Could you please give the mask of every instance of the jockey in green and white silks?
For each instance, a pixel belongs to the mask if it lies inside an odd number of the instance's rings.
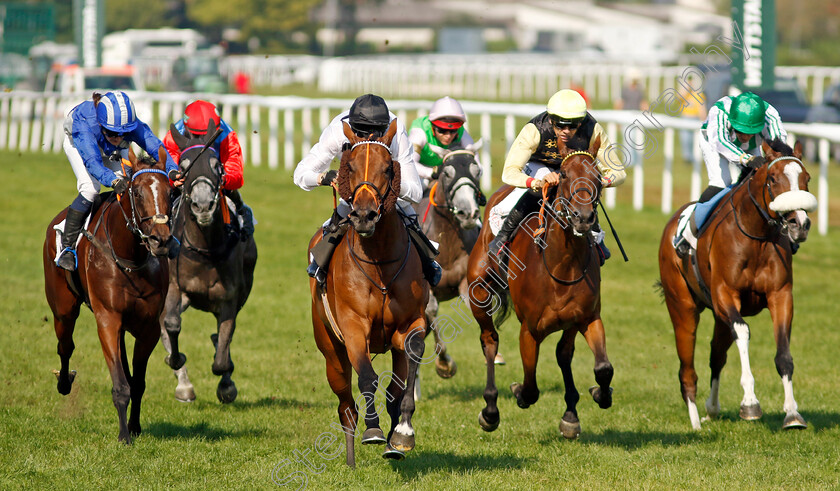
[[[759,165],[764,162],[761,158],[761,142],[777,139],[784,141],[787,136],[778,112],[774,107],[752,92],[745,92],[736,96],[724,96],[711,107],[701,129],[700,147],[707,170],[709,185],[701,195],[697,204],[680,222],[674,244],[680,257],[685,255],[689,249],[696,249],[697,236],[711,210],[733,184],[737,182],[744,168]],[[690,225],[687,216],[694,215]]]
[[[459,102],[451,97],[446,96],[436,101],[433,105],[429,115],[414,120],[410,126],[409,139],[413,148],[413,155],[415,166],[425,189],[428,185],[436,168],[442,164],[441,150],[454,150],[467,148],[475,143],[472,137],[465,128],[466,116]],[[476,154],[476,161],[480,164]]]

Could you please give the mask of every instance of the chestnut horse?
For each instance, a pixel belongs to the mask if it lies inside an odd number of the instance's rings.
[[[740,417],[747,420],[758,419],[763,415],[755,393],[748,352],[750,329],[742,316],[754,316],[767,307],[771,314],[777,348],[775,363],[783,384],[785,396],[783,428],[804,428],[807,424],[798,411],[792,388],[793,363],[789,345],[793,314],[792,279],[792,244],[805,241],[811,224],[806,211],[816,209],[816,198],[808,192],[809,175],[801,161],[801,146],[798,142],[795,150],[778,141],[761,144],[767,163],[748,175],[721,201],[697,242],[697,250],[679,259],[672,242],[682,209],[678,210],[665,226],[659,250],[659,265],[662,290],[674,329],[677,351],[680,361],[679,377],[682,397],[687,406],[692,427],[699,431],[701,422],[695,402],[697,377],[694,365],[694,352],[699,315],[706,308],[713,310],[715,322],[710,354],[711,388],[705,405],[709,419],[720,415],[719,392],[720,374],[727,360],[727,350],[735,341],[741,358],[741,383],[744,393],[740,409]]]
[[[424,309],[428,301],[429,287],[423,276],[419,255],[413,248],[404,224],[395,206],[400,190],[400,168],[390,152],[390,144],[396,133],[396,119],[384,136],[374,140],[362,140],[344,123],[344,133],[351,144],[342,157],[337,179],[339,194],[353,209],[341,225],[349,228],[334,253],[324,289],[319,288],[315,280],[311,278],[312,316],[316,344],[325,357],[328,382],[339,399],[339,420],[345,432],[347,466],[355,466],[354,439],[359,412],[352,396],[352,369],[357,372],[359,392],[363,395],[366,430],[362,437],[362,444],[388,444],[382,457],[400,459],[415,446],[415,441],[411,418],[415,408],[413,394],[418,365],[423,356],[426,327]],[[392,352],[393,370],[387,390],[387,410],[391,419],[391,428],[386,441],[380,426],[374,402],[377,386],[388,379],[385,374],[378,378],[371,364],[370,353],[383,353]],[[320,229],[309,243],[310,249],[322,238]]]
[[[421,226],[427,237],[439,243],[440,255],[436,258],[443,270],[440,282],[431,289],[431,295],[426,310],[427,325],[435,327],[440,303],[459,296],[464,303],[468,297],[468,287],[466,276],[468,259],[480,231],[479,224],[480,206],[486,205],[486,199],[480,189],[479,181],[481,169],[475,158],[475,149],[471,148],[441,152],[442,163],[436,171],[437,179],[433,181],[428,196],[415,207],[421,217]],[[457,372],[457,365],[446,350],[446,346],[437,329],[433,329],[437,357],[435,363],[436,373],[443,378],[451,378]]]
[[[511,388],[520,408],[527,408],[540,397],[535,377],[540,344],[554,331],[564,331],[556,347],[556,357],[564,379],[566,410],[559,425],[564,438],[576,438],[581,432],[576,407],[580,395],[575,386],[571,368],[576,333],[581,332],[595,355],[595,379],[598,385],[589,392],[602,409],[612,405],[610,382],[613,375],[613,368],[607,357],[604,328],[600,314],[600,265],[591,232],[597,218],[595,206],[600,196],[601,183],[595,160],[600,140],[587,150],[572,150],[558,140],[558,152],[563,159],[559,170],[560,182],[551,197],[543,190],[544,210],[527,217],[505,252],[509,256],[507,284],[496,260],[488,259],[487,246],[493,237],[489,227],[484,227],[477,243],[470,256],[468,275],[472,313],[479,323],[487,373],[487,383],[484,393],[486,405],[479,414],[479,423],[484,430],[493,431],[498,427],[500,419],[493,361],[498,349],[498,334],[496,328],[506,317],[509,299],[521,324],[519,344],[524,371],[524,382],[511,384]],[[491,198],[485,212],[485,224],[490,209],[513,189],[504,185]],[[583,140],[569,144],[585,149]],[[535,238],[531,232],[540,232]]]
[[[46,297],[53,314],[61,366],[60,371],[54,371],[58,379],[57,389],[63,396],[70,393],[76,372],[69,370],[69,360],[74,350],[73,331],[83,302],[91,309],[97,322],[99,338],[113,384],[112,396],[119,418],[119,440],[127,444],[142,431],[139,418],[148,360],[158,341],[160,316],[163,310],[169,270],[166,256],[172,242],[169,228],[170,188],[165,169],[165,151],[161,146],[158,163],[151,159],[138,160],[130,153],[134,171],[125,177],[131,180],[127,191],[115,199],[113,193],[92,215],[90,224],[77,248],[78,269],[71,273],[55,266],[56,233],[53,227],[64,219],[66,210],[54,218],[48,226],[43,251]],[[125,346],[126,331],[135,337],[131,372]],[[125,421],[130,400],[131,404],[130,417]]]
[[[180,254],[170,261],[170,278],[166,304],[166,313],[161,326],[161,337],[168,354],[165,361],[173,369],[178,382],[175,392],[176,400],[189,403],[195,399],[195,392],[186,370],[186,356],[178,350],[182,314],[190,306],[213,314],[217,320],[216,332],[211,337],[215,350],[212,373],[221,377],[215,394],[221,403],[231,403],[237,398],[237,389],[231,377],[234,367],[230,354],[230,346],[235,329],[237,315],[246,302],[252,287],[257,251],[253,235],[244,242],[229,229],[225,215],[236,221],[236,214],[231,214],[221,190],[224,178],[224,168],[211,145],[218,133],[211,119],[206,136],[191,138],[183,135],[172,125],[169,131],[181,151],[179,164],[184,174],[183,197],[175,212],[173,223],[173,234],[183,242]]]

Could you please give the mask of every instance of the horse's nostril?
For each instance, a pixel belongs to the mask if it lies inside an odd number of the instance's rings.
[[[806,218],[802,226],[803,230],[807,231],[810,229],[811,223],[811,222],[809,218]]]
[[[376,218],[377,214],[375,211],[368,211],[366,214],[366,220],[371,221],[372,221]]]

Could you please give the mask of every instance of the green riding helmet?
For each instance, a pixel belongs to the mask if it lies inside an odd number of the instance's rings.
[[[757,95],[751,92],[744,92],[732,98],[732,102],[730,107],[729,116],[732,127],[737,131],[744,134],[757,134],[761,132],[765,125],[765,115],[767,104]]]

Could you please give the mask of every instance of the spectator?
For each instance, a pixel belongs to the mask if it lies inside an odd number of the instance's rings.
[[[622,88],[621,93],[621,97],[615,101],[614,105],[615,109],[621,110],[638,111],[647,111],[649,108],[649,104],[644,94],[644,90],[640,85],[638,72],[632,70],[628,75],[629,83]],[[631,137],[632,142],[628,142],[627,135],[625,135],[625,146],[630,153],[631,159],[627,167],[641,163],[642,153],[638,143],[644,141],[644,135],[639,134],[642,130],[639,128],[634,128],[635,133]]]

